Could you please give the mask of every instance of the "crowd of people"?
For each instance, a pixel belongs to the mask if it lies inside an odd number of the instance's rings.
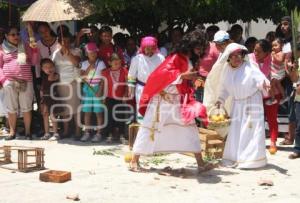
[[[156,152],[191,152],[195,154],[199,170],[211,169],[212,165],[205,165],[202,159],[197,127],[207,125],[207,113],[212,107],[224,108],[230,113],[231,119],[223,159],[225,165],[243,168],[255,168],[264,166],[267,162],[265,148],[265,117],[268,124],[271,141],[270,150],[277,151],[278,125],[277,117],[279,106],[288,103],[289,129],[280,145],[295,145],[295,151],[288,157],[291,159],[300,158],[300,89],[298,81],[298,63],[294,60],[300,56],[300,41],[292,41],[291,18],[287,16],[282,18],[276,30],[268,32],[263,40],[251,36],[244,41],[242,26],[235,24],[228,31],[220,30],[216,25],[210,26],[205,30],[196,27],[194,31],[185,32],[182,28],[176,27],[170,30],[167,37],[163,34],[150,34],[139,39],[122,33],[114,34],[110,26],[103,26],[99,29],[95,26],[81,29],[76,36],[72,36],[67,26],[59,26],[55,33],[47,23],[34,23],[36,44],[26,30],[22,32],[15,26],[0,30],[0,114],[7,119],[6,125],[9,130],[6,140],[12,140],[23,135],[27,139],[33,139],[33,132],[40,139],[53,141],[70,137],[83,142],[91,141],[97,143],[104,141],[111,143],[127,139],[127,128],[129,123],[138,122],[141,126],[133,149],[134,155],[131,166],[135,171],[138,167],[139,156]],[[38,105],[39,119],[34,124],[32,121],[33,103]],[[23,117],[24,132],[17,132],[17,119]],[[39,130],[34,129],[35,125],[40,126]]]

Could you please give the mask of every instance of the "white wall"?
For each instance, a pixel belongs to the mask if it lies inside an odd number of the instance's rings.
[[[244,37],[245,39],[249,37],[249,36],[253,36],[259,39],[264,38],[265,38],[265,35],[270,31],[275,31],[276,27],[276,26],[273,22],[269,20],[267,21],[260,19],[258,22],[252,21],[248,24],[249,23],[243,23],[242,21],[238,21],[237,24],[240,24],[244,29]],[[225,31],[229,30],[232,24],[228,24],[230,23],[223,21],[216,24],[215,25],[219,26],[221,30],[225,30]],[[245,34],[245,31],[247,26],[249,26],[249,35]],[[207,27],[212,24],[205,24],[205,27]]]

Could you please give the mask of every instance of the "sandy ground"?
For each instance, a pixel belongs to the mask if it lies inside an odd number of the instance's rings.
[[[281,202],[300,202],[300,191],[299,187],[300,173],[300,160],[291,160],[287,158],[292,148],[283,148],[275,155],[268,155],[268,164],[265,168],[257,170],[243,170],[224,168],[218,168],[200,175],[196,174],[195,161],[192,157],[179,154],[143,158],[142,162],[153,169],[146,173],[137,173],[129,172],[124,161],[124,154],[129,148],[123,145],[97,145],[77,143],[70,140],[65,140],[58,143],[45,141],[5,141],[1,140],[0,145],[17,145],[41,147],[45,148],[45,158],[47,169],[72,171],[72,180],[62,184],[39,182],[39,173],[42,171],[28,173],[14,172],[0,168],[0,203],[12,203],[19,202],[23,203],[72,202],[66,199],[67,195],[79,194],[80,202],[90,203],[97,202],[149,202],[153,203],[158,202],[218,202],[222,203],[233,202],[270,202],[274,203]],[[180,177],[174,176],[166,176],[159,174],[166,165],[176,169],[185,168],[184,172]],[[257,182],[261,179],[269,179],[274,182],[274,186],[258,186]],[[94,150],[106,150],[110,149],[113,155],[93,155]]]

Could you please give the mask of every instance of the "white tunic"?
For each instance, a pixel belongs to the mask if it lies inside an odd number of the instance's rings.
[[[56,70],[57,72],[60,76],[60,81],[66,83],[70,83],[72,82],[80,76],[80,69],[73,64],[65,55],[62,55],[61,50],[61,49],[54,51],[52,59],[55,64]],[[71,53],[76,56],[79,56],[80,58],[81,54],[80,49],[76,49],[78,48],[74,49],[71,49]]]
[[[144,87],[141,83],[145,84],[149,76],[164,60],[164,56],[159,53],[157,53],[149,57],[143,54],[139,54],[132,59],[128,74],[128,80],[133,82],[136,83],[135,88],[135,95],[137,107],[137,109],[139,109],[138,104],[139,106],[140,97],[142,93]],[[138,113],[137,114],[137,120],[140,124],[142,120],[142,116]],[[130,87],[130,82],[129,85]]]
[[[235,69],[231,68],[228,64],[224,72],[224,77],[221,86],[219,100],[225,101],[228,96],[232,96],[233,102],[231,112],[231,123],[228,136],[226,141],[223,158],[224,165],[233,165],[239,168],[256,168],[265,166],[267,162],[266,156],[265,143],[264,108],[263,110],[262,87],[264,82],[269,83],[265,77],[256,66],[245,61],[239,68]]]
[[[164,99],[159,95],[154,96],[149,103],[142,123],[137,135],[133,148],[133,153],[141,155],[147,155],[155,153],[164,152],[182,152],[199,153],[201,152],[200,141],[198,135],[198,129],[196,125],[194,120],[188,124],[184,124],[181,119],[180,112],[180,98],[177,89],[175,85],[170,85],[164,90],[172,95],[172,103]],[[151,139],[151,133],[154,128],[154,140]],[[157,122],[157,115],[159,115],[159,122]]]
[[[44,44],[43,43],[41,40],[37,41],[37,47],[39,51],[40,57],[40,59],[47,58],[52,59],[53,54],[56,50],[60,49],[60,46],[57,39],[56,39],[54,43],[49,47]],[[41,70],[39,62],[37,65],[36,63],[36,74],[37,78],[39,78],[41,74]]]

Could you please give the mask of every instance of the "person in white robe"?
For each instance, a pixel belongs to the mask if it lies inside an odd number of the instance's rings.
[[[153,37],[144,37],[141,41],[141,46],[138,54],[132,59],[128,74],[129,97],[132,98],[135,96],[136,101],[137,109],[139,108],[139,103],[141,94],[149,76],[164,60],[164,55],[160,54],[157,46],[157,40]],[[141,123],[143,118],[137,111],[136,117],[137,123]]]
[[[210,72],[209,72],[205,81],[204,92],[203,103],[206,107],[209,113],[213,106],[214,108],[215,102],[216,104],[218,94],[220,90],[221,85],[220,81],[222,77],[224,72],[224,68],[223,64],[227,59],[226,57],[222,57],[225,49],[231,42],[229,34],[225,31],[221,30],[216,33],[215,33],[213,41],[216,45],[216,47],[220,53],[219,57],[215,64],[213,66]],[[224,138],[227,136],[228,132],[228,127],[222,127],[215,129],[215,130],[220,136]],[[228,114],[229,112],[230,114],[231,104],[232,102],[230,96],[225,102],[224,106]]]
[[[230,96],[232,97],[231,122],[228,135],[225,146],[222,163],[226,166],[241,168],[257,168],[265,166],[267,162],[266,156],[265,141],[264,108],[263,110],[263,94],[266,94],[269,89],[269,82],[264,75],[255,64],[250,63],[245,57],[247,50],[244,46],[234,43],[228,45],[223,55],[227,60],[224,64],[224,70],[222,78],[221,87],[216,104],[218,106],[223,105],[226,99]]]
[[[222,77],[224,70],[224,65],[223,67],[224,62],[228,59],[226,57],[222,57],[225,49],[232,41],[229,35],[226,31],[220,30],[214,36],[213,42],[217,45],[216,46],[220,53],[219,57],[215,64],[213,66],[210,72],[209,72],[205,81],[204,94],[203,103],[206,107],[208,111],[213,107],[217,100],[218,93],[220,90],[220,85],[221,87],[220,81]],[[230,101],[227,100],[228,105],[226,105],[226,109],[229,113],[230,107]]]

